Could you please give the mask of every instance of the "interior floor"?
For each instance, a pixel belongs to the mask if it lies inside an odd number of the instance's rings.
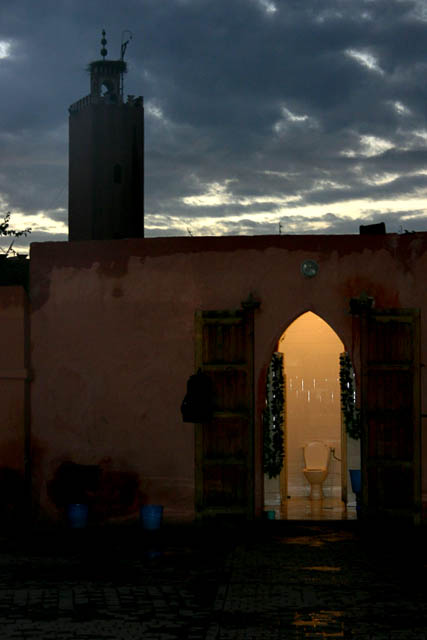
[[[289,499],[279,507],[266,506],[265,511],[275,511],[275,519],[282,520],[353,520],[357,519],[356,508],[352,506],[346,506],[342,500],[338,498],[324,498],[318,501],[313,501],[306,497],[294,497]]]

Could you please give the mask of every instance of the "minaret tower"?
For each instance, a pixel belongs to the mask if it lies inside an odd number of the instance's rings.
[[[90,94],[71,105],[69,109],[69,240],[101,240],[138,237],[144,237],[144,160],[143,149],[144,127],[143,99],[129,96],[123,101],[123,77],[127,67],[124,58],[127,42],[122,44],[120,60],[106,60],[107,53],[105,31],[102,31],[101,52],[102,59],[90,63]]]

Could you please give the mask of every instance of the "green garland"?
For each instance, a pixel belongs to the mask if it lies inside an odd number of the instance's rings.
[[[360,412],[355,405],[355,379],[353,367],[348,353],[340,354],[340,378],[341,400],[342,409],[346,431],[350,437],[356,440],[360,439],[361,433]]]
[[[266,405],[263,411],[263,436],[264,440],[263,455],[263,464],[264,472],[271,478],[278,476],[283,466],[284,456],[283,422],[284,394],[283,353],[274,353],[267,375],[266,390]]]

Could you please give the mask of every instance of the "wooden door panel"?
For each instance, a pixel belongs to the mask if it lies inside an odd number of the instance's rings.
[[[220,369],[212,369],[207,372],[211,379],[213,384],[213,405],[215,411],[247,411],[248,385],[247,373],[245,369],[237,369],[224,366]]]
[[[236,464],[228,465],[221,463],[222,464],[209,465],[205,466],[203,479],[204,483],[203,489],[204,503],[204,507],[205,511],[212,510],[211,513],[242,513],[246,512],[248,498],[245,466]]]
[[[399,464],[388,467],[384,465],[376,467],[369,467],[368,472],[368,480],[369,486],[375,487],[375,491],[371,491],[370,502],[370,506],[373,510],[373,515],[380,517],[384,515],[384,511],[387,510],[392,514],[401,517],[408,514],[408,505],[413,504],[413,471],[411,467]]]
[[[362,452],[362,462],[364,470],[363,487],[363,506],[365,515],[374,518],[388,518],[409,519],[419,523],[420,515],[420,394],[419,331],[419,312],[415,310],[371,310],[362,317],[361,354],[362,373],[361,400],[363,433]]]
[[[212,380],[213,400],[213,419],[208,423],[196,425],[196,512],[199,517],[226,514],[237,514],[252,518],[253,512],[253,311],[242,310],[230,311],[200,311],[196,315],[196,369],[200,368]]]
[[[249,435],[248,431],[249,425],[247,419],[243,419],[238,417],[217,417],[203,430],[203,440],[205,461],[221,459],[225,462],[232,459],[242,462],[247,460],[249,440]]]
[[[391,415],[385,419],[372,416],[369,418],[368,429],[369,436],[368,447],[368,455],[371,460],[377,459],[382,460],[397,460],[411,462],[414,454],[412,438],[408,437],[408,424],[403,422],[397,415]]]
[[[368,402],[370,410],[407,412],[412,413],[412,371],[385,369],[377,368],[371,370],[367,389],[368,393]]]
[[[372,322],[370,328],[368,358],[373,362],[385,362],[389,364],[411,362],[412,358],[413,348],[412,342],[413,338],[413,329],[412,322],[405,317],[391,318],[376,315],[374,323]]]
[[[245,337],[241,330],[241,318],[228,315],[210,315],[208,319],[205,315],[205,321],[203,325],[203,363],[218,364],[226,363],[233,364],[244,363],[246,358],[246,350]]]

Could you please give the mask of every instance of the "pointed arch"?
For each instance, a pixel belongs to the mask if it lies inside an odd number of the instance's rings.
[[[284,342],[286,338],[299,331],[315,331],[326,335],[331,339],[335,339],[342,353],[345,349],[345,347],[343,342],[337,333],[330,324],[319,315],[311,311],[306,311],[298,316],[298,317],[289,324],[278,340],[278,346],[277,350],[281,352],[280,343]],[[310,341],[310,333],[307,334],[306,340]]]
[[[275,336],[274,341],[274,347],[272,348],[272,352],[276,349],[279,342],[287,331],[289,329],[297,322],[302,318],[314,316],[320,320],[328,326],[341,341],[343,345],[343,350],[347,350],[346,342],[334,326],[334,322],[329,318],[324,317],[322,314],[312,310],[311,308],[307,308],[291,317],[285,324],[279,327],[278,331]]]

